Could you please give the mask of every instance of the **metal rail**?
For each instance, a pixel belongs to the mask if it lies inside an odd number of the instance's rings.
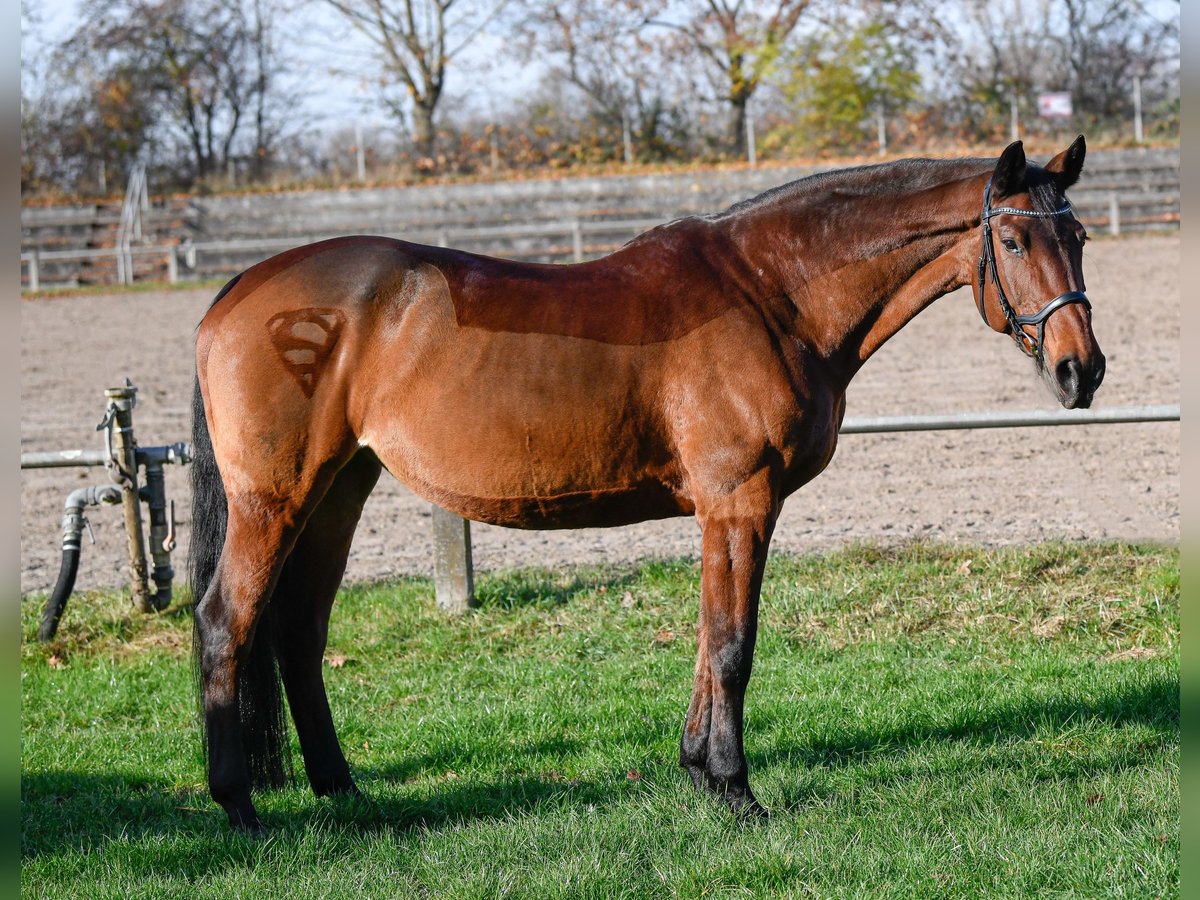
[[[996,411],[938,415],[850,417],[843,420],[840,434],[857,434],[1180,421],[1180,404],[1114,407],[1071,411]],[[153,596],[148,593],[145,553],[141,546],[141,521],[136,512],[136,498],[132,502],[136,523],[126,517],[135,595],[142,610],[161,608],[170,598],[169,550],[174,548],[174,514],[167,515],[162,484],[162,464],[183,464],[190,461],[190,446],[183,443],[134,450],[136,458],[125,463],[131,475],[139,464],[146,467],[148,483],[157,502],[151,502],[151,549],[155,562],[154,579],[159,589]],[[446,612],[459,613],[474,605],[470,522],[435,505],[433,511],[435,591],[438,605]],[[68,499],[64,528],[64,562],[58,585],[48,602],[40,634],[42,641],[53,637],[67,598],[73,589],[75,568],[78,564],[84,505],[121,501],[120,491],[105,485],[110,495],[73,493]],[[22,469],[114,465],[114,447],[104,451],[76,450],[22,453]],[[131,387],[109,390],[108,395],[131,401],[135,389]]]
[[[1069,411],[1001,411],[938,415],[850,417],[843,420],[840,434],[861,434],[951,430],[1179,421],[1180,405],[1162,405],[1129,406]],[[470,522],[433,505],[435,593],[439,607],[450,613],[462,613],[474,605],[473,575]]]
[[[61,451],[30,452],[21,454],[21,469],[102,466],[107,465],[109,458],[105,451],[87,450],[65,450]]]
[[[944,415],[923,415],[868,417],[847,417],[840,428],[840,434],[857,434],[976,429],[1150,422],[1175,421],[1180,420],[1180,405],[1128,406],[1081,410],[1043,410],[978,412]]]
[[[1180,404],[1162,405],[1128,406],[1068,411],[1031,410],[1027,411],[995,411],[952,414],[866,417],[847,417],[840,428],[840,434],[858,434],[1001,428],[1180,421]],[[109,455],[99,450],[65,450],[21,453],[21,469],[103,466],[109,462]],[[183,443],[160,448],[164,455],[161,462],[176,463],[187,453]]]
[[[116,248],[119,252],[117,256],[118,282],[129,285],[135,279],[131,251],[133,241],[142,239],[142,212],[149,209],[149,202],[144,164],[138,162],[131,167],[128,182],[117,233]]]

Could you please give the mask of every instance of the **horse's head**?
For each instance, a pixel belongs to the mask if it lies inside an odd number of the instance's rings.
[[[1064,195],[1080,176],[1086,150],[1082,135],[1043,168],[1028,164],[1020,140],[1009,145],[1001,156],[985,189],[981,224],[982,246],[974,288],[976,303],[985,321],[996,331],[1011,334],[1021,349],[1035,360],[1040,374],[1065,408],[1088,407],[1105,374],[1105,359],[1092,332],[1090,304],[1083,292],[1082,250],[1086,235]]]

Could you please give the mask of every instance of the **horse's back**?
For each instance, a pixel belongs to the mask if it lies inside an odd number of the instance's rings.
[[[521,527],[566,527],[617,524],[692,512],[697,477],[719,488],[761,462],[764,444],[783,434],[795,412],[794,394],[760,310],[744,303],[737,272],[697,224],[684,224],[595,263],[569,267],[522,264],[382,238],[343,238],[293,250],[251,268],[214,303],[200,328],[197,363],[218,455],[282,490],[301,460],[334,469],[364,446],[415,492],[471,519]]]
[[[483,327],[462,320],[463,294],[479,283],[486,260],[387,239],[362,237],[338,239],[292,250],[249,269],[215,301],[200,327],[196,359],[216,450],[228,469],[255,468],[245,476],[282,486],[302,457],[331,467],[368,445],[391,472],[419,493],[473,518],[515,525],[569,525],[586,520],[605,524],[688,511],[674,496],[679,476],[662,448],[664,426],[656,393],[663,354],[643,344],[603,342],[535,329]],[[492,291],[499,302],[520,303],[519,287],[498,277]],[[547,273],[531,268],[533,281]]]

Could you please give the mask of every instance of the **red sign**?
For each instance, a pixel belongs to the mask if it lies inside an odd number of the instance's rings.
[[[1043,93],[1038,95],[1038,106],[1040,116],[1046,118],[1070,118],[1072,114],[1072,101],[1071,94],[1067,92],[1053,92],[1051,93]]]

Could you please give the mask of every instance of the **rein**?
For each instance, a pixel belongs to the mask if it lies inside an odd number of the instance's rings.
[[[1040,362],[1046,322],[1053,313],[1065,306],[1077,303],[1084,306],[1091,320],[1091,304],[1083,291],[1070,291],[1060,294],[1048,302],[1036,314],[1018,315],[1006,296],[1000,280],[995,254],[990,219],[998,215],[1014,215],[1035,218],[1051,218],[1070,212],[1073,208],[1068,200],[1057,210],[1045,212],[1008,207],[993,207],[990,202],[991,182],[990,178],[985,188],[981,218],[982,248],[978,263],[978,282],[977,305],[982,318],[989,326],[984,303],[985,278],[989,268],[1000,306],[1008,322],[1011,336],[1024,353]],[[1024,325],[1037,325],[1036,341],[1023,329]]]

